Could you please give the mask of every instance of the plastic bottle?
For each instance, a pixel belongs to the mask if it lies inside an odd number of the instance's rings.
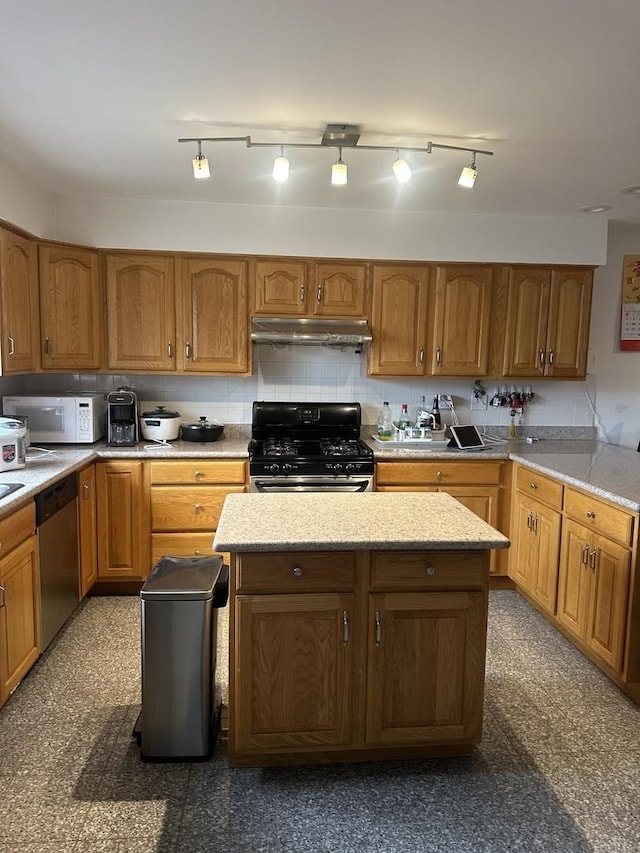
[[[393,436],[394,426],[391,412],[388,401],[385,401],[380,412],[377,424],[377,435],[380,440],[392,440]]]
[[[442,421],[440,412],[438,395],[436,394],[433,401],[433,406],[431,412],[434,418],[434,429],[441,429],[442,425]]]
[[[408,408],[407,404],[402,404],[401,414],[400,415],[397,424],[398,430],[404,431],[407,427],[411,426],[411,422],[410,417],[408,412]]]

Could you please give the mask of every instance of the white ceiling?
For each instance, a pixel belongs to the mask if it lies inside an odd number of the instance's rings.
[[[232,0],[225,3],[208,0],[0,0],[0,155],[43,186],[60,195],[439,212],[593,217],[578,211],[585,206],[608,204],[613,208],[602,216],[625,225],[640,225],[640,195],[621,194],[621,188],[640,183],[640,2],[633,0],[327,0]],[[291,176],[287,184],[276,184],[271,177],[271,161],[279,151],[228,143],[203,146],[214,173],[210,181],[194,181],[190,166],[197,146],[177,143],[178,137],[248,135],[255,141],[318,142],[327,123],[348,123],[360,126],[362,144],[424,146],[427,141],[493,150],[494,157],[478,157],[479,176],[473,191],[457,187],[457,177],[469,158],[464,153],[433,150],[433,154],[406,154],[415,172],[411,183],[399,186],[390,171],[395,152],[342,151],[350,175],[347,187],[331,187],[328,175],[337,150],[290,149]]]

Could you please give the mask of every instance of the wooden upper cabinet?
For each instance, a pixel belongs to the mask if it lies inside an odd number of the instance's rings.
[[[349,317],[364,318],[366,314],[366,307],[367,265],[363,263],[329,263],[319,262],[314,265],[314,289],[310,292],[309,297],[313,304],[309,306],[314,314],[320,316]]]
[[[435,375],[454,376],[458,375],[479,376],[486,374],[488,363],[488,340],[489,336],[493,270],[490,266],[451,266],[437,266],[435,294],[434,324],[431,372]]]
[[[295,315],[300,316],[306,314],[307,297],[310,286],[308,264],[304,262],[269,260],[257,260],[252,263],[253,295],[253,314],[262,316]]]
[[[100,273],[99,252],[88,249],[47,244],[39,244],[39,270],[42,350],[42,365],[45,370],[101,369],[102,364],[103,318],[103,303]]]
[[[508,273],[508,295],[503,376],[540,376],[574,378],[584,377],[586,373],[593,271],[584,269],[531,267],[527,268],[509,268]]]
[[[380,264],[373,267],[371,322],[372,342],[369,355],[369,375],[423,375],[425,371],[426,322],[429,273],[429,266],[401,266]]]
[[[2,375],[38,371],[40,366],[38,281],[36,244],[32,240],[0,227],[0,305],[1,311],[0,326],[1,336],[0,351]]]
[[[108,337],[108,368],[118,370],[154,370],[175,371],[175,310],[174,287],[174,257],[142,253],[128,254],[111,253],[106,255],[106,282]]]
[[[238,374],[250,373],[251,364],[248,328],[248,290],[246,261],[212,257],[182,256],[178,261],[177,288],[177,322],[179,341],[177,358],[178,369],[187,371]]]
[[[559,268],[552,272],[551,281],[545,371],[545,376],[578,378],[586,375],[593,276],[592,270],[576,270]]]

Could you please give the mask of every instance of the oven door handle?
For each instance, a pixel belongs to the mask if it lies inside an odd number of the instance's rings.
[[[325,491],[354,493],[367,491],[371,485],[371,479],[358,480],[354,479],[323,481],[310,479],[304,482],[288,480],[253,479],[252,484],[256,491],[264,493],[288,492],[320,492]]]

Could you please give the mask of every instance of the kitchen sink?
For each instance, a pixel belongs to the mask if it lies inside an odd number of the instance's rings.
[[[11,484],[4,484],[0,483],[0,499],[5,497],[14,492],[24,487],[24,484],[17,483]]]

